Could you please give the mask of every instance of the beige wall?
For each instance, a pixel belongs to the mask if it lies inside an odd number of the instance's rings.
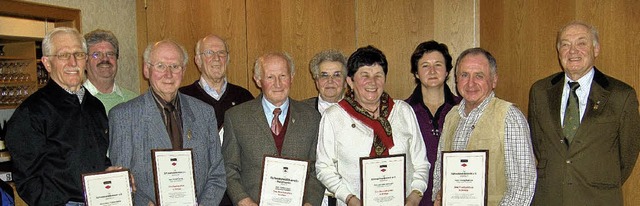
[[[110,30],[115,34],[119,41],[120,47],[120,56],[118,66],[118,73],[116,79],[118,85],[129,89],[135,92],[139,92],[139,85],[140,77],[137,66],[138,64],[137,59],[136,24],[135,1],[129,0],[114,0],[104,1],[82,0],[27,0],[27,1],[72,8],[81,10],[82,34],[99,28],[101,29]]]

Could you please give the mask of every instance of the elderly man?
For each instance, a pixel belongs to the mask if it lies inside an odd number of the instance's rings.
[[[193,151],[194,172],[196,195],[199,205],[218,205],[226,189],[224,166],[222,159],[217,128],[209,124],[216,121],[213,108],[206,104],[192,97],[179,93],[178,88],[182,80],[188,59],[188,55],[182,46],[172,40],[164,40],[150,45],[146,49],[143,56],[144,62],[143,75],[149,80],[150,88],[146,93],[132,100],[114,107],[109,114],[110,137],[111,143],[109,149],[110,155],[115,165],[120,165],[130,169],[136,179],[137,191],[134,195],[135,205],[147,205],[155,202],[154,176],[152,172],[151,149],[168,149],[179,150],[187,147]]]
[[[557,54],[563,71],[538,81],[531,87],[529,103],[529,120],[535,152],[538,162],[538,176],[533,205],[623,205],[622,186],[630,175],[636,162],[640,148],[640,117],[638,111],[638,102],[635,90],[625,83],[604,74],[593,65],[600,50],[597,30],[593,26],[580,22],[572,22],[561,29],[557,35]]]
[[[201,100],[210,105],[215,109],[218,129],[222,129],[225,111],[238,104],[254,99],[252,94],[246,89],[234,84],[228,82],[226,76],[226,72],[230,57],[228,48],[226,42],[216,35],[208,35],[197,42],[195,50],[196,56],[194,57],[196,65],[201,73],[201,77],[192,84],[181,88],[179,91],[187,95],[189,95]]]
[[[311,107],[288,97],[294,74],[294,67],[293,62],[287,54],[277,53],[269,53],[258,58],[255,63],[254,78],[256,84],[262,89],[262,94],[255,99],[232,108],[225,114],[225,129],[223,145],[223,152],[227,175],[228,188],[227,192],[234,204],[242,206],[249,205],[257,205],[260,201],[260,185],[262,178],[263,155],[272,155],[309,161],[304,199],[305,204],[319,205],[322,199],[324,188],[316,178],[315,167],[317,136],[320,118],[320,114]]]
[[[105,107],[106,113],[116,105],[130,100],[137,96],[137,94],[125,88],[123,88],[114,83],[118,67],[119,47],[118,40],[112,32],[98,29],[83,35],[87,43],[89,55],[86,69],[87,79],[83,85],[88,91],[102,102]]]
[[[17,187],[18,194],[28,205],[82,205],[84,201],[81,174],[102,171],[108,168],[110,162],[106,155],[109,143],[108,134],[108,124],[104,107],[100,101],[85,90],[82,86],[87,55],[87,49],[85,40],[77,30],[65,27],[59,27],[50,31],[43,40],[43,54],[42,61],[52,80],[25,100],[16,110],[7,125],[6,142],[12,157],[15,170],[13,174]]]
[[[493,90],[496,86],[498,78],[496,59],[487,51],[480,48],[472,48],[462,52],[456,62],[456,78],[457,88],[463,98],[459,105],[452,108],[446,117],[442,136],[439,142],[437,158],[434,173],[434,196],[438,196],[441,186],[441,151],[489,150],[488,159],[489,163],[487,178],[488,205],[501,205],[505,206],[522,205],[529,205],[533,196],[536,178],[535,161],[527,122],[521,111],[511,103],[495,97]],[[436,205],[440,205],[440,199],[435,197]]]
[[[315,55],[312,59],[309,64],[310,71],[315,82],[316,88],[319,93],[318,97],[310,98],[304,101],[317,109],[322,114],[329,107],[338,103],[343,97],[346,86],[346,75],[347,71],[346,66],[346,57],[338,51],[334,50],[325,50]]]

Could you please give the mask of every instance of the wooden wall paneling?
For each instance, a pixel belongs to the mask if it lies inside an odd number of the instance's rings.
[[[289,52],[294,59],[296,67],[296,72],[290,95],[292,98],[300,100],[317,96],[317,92],[314,81],[309,71],[309,61],[317,52],[327,49],[338,49],[346,53],[354,49],[355,43],[354,1],[328,0],[325,1],[290,1],[284,6],[283,15],[288,18],[283,18],[283,50]]]
[[[190,56],[190,63],[194,66],[190,68],[189,74],[193,74],[184,79],[182,84],[185,85],[191,84],[200,78],[200,73],[195,65],[195,47],[198,40],[203,37],[210,34],[215,34],[224,39],[227,43],[230,54],[229,64],[226,72],[228,81],[246,88],[249,86],[253,88],[253,84],[247,76],[246,36],[245,5],[245,1],[223,0],[217,0],[213,1],[207,0],[192,1],[190,8],[191,12],[189,19],[190,31],[188,32],[193,34],[191,41],[187,43]]]
[[[383,51],[387,58],[389,71],[388,71],[385,89],[394,99],[406,99],[411,93],[415,85],[414,78],[410,71],[410,56],[417,45],[422,42],[428,40],[433,39],[434,29],[434,0],[420,1],[378,1],[356,0],[356,37],[357,47],[372,45]]]
[[[433,9],[434,29],[433,39],[441,43],[445,43],[448,47],[453,60],[453,64],[455,65],[455,61],[458,55],[465,49],[479,46],[479,22],[478,18],[480,13],[478,0],[468,1],[470,0],[435,0]],[[456,95],[455,74],[455,68],[450,72],[447,83],[454,93]]]
[[[560,1],[541,2],[537,1],[481,1],[480,28],[480,46],[489,51],[496,58],[498,66],[498,84],[495,90],[498,97],[514,103],[526,114],[528,105],[528,95],[530,87],[535,81],[560,71],[555,46],[556,31],[570,18],[573,10],[568,3]]]
[[[289,53],[294,60],[296,71],[290,93],[291,98],[302,100],[317,95],[314,82],[309,72],[308,63],[315,53],[325,49],[333,48],[344,51],[347,56],[355,44],[354,3],[349,1],[331,0],[323,1],[297,1],[265,2],[247,1],[247,29],[248,65],[253,65],[257,57],[268,52],[281,51]],[[253,92],[256,94],[260,91],[256,88]],[[253,76],[252,70],[248,75]]]
[[[214,33],[226,38],[230,47],[234,49],[232,56],[231,66],[239,66],[246,68],[245,64],[246,55],[244,41],[245,37],[244,6],[244,2],[227,0],[210,1],[206,0],[182,1],[161,0],[151,1],[138,0],[138,4],[139,20],[138,26],[141,26],[140,30],[146,30],[138,42],[141,56],[148,44],[154,42],[165,39],[171,39],[183,45],[189,54],[189,61],[183,80],[182,85],[187,85],[192,83],[199,78],[200,74],[194,62],[194,51],[197,40],[207,34]],[[247,78],[243,75],[246,71],[230,70],[229,80],[242,86],[247,86]],[[145,91],[148,87],[148,81],[141,81],[141,91]],[[142,73],[142,65],[140,65],[140,70]]]
[[[282,51],[282,20],[281,1],[246,1],[246,20],[247,40],[246,44],[247,50],[247,65],[252,69],[247,74],[252,80],[253,74],[253,66],[257,57],[265,53],[275,51]],[[256,87],[254,81],[251,87],[247,88],[255,95],[259,94],[260,90]]]

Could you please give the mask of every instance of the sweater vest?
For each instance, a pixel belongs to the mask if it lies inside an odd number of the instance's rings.
[[[467,146],[464,150],[489,150],[488,159],[487,190],[488,196],[487,205],[498,205],[503,197],[506,190],[506,180],[504,150],[505,120],[508,109],[512,104],[503,100],[494,97],[488,104],[483,113],[475,125],[470,135]],[[452,143],[456,133],[456,129],[460,121],[460,116],[458,112],[459,106],[458,104],[446,115],[445,124],[443,130],[444,151],[452,151]]]

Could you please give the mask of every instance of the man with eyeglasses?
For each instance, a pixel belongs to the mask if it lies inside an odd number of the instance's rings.
[[[190,96],[180,93],[178,89],[182,81],[188,59],[188,55],[184,47],[171,40],[164,40],[152,44],[147,47],[143,55],[144,64],[143,71],[144,77],[149,80],[150,87],[147,92],[127,102],[115,106],[109,113],[110,139],[109,153],[114,164],[128,168],[136,179],[136,186],[137,190],[134,194],[134,205],[151,205],[156,204],[156,192],[154,186],[154,177],[152,166],[151,149],[168,149],[179,150],[188,148],[192,150],[193,157],[195,188],[198,205],[214,206],[219,204],[226,188],[225,166],[222,159],[220,142],[217,128],[210,124],[215,124],[216,118],[212,107]]]
[[[120,103],[129,101],[138,95],[134,92],[115,84],[115,79],[118,68],[119,46],[118,40],[111,31],[98,29],[83,35],[87,42],[89,56],[86,69],[87,79],[83,85],[88,91],[103,103],[107,114],[111,108]]]
[[[254,98],[248,90],[239,86],[228,82],[226,76],[227,66],[230,60],[229,51],[226,43],[223,39],[216,35],[211,34],[197,41],[195,51],[196,55],[194,58],[196,64],[201,74],[200,79],[195,81],[193,84],[179,88],[179,91],[185,94],[196,98],[212,106],[215,110],[217,122],[217,127],[220,132],[220,138],[222,138],[224,117],[225,111],[234,106],[250,100]],[[219,206],[228,206],[232,205],[230,198],[225,194]]]
[[[81,174],[116,169],[120,167],[110,167],[110,162],[107,156],[107,149],[109,144],[108,133],[108,122],[104,107],[100,101],[85,90],[82,86],[87,55],[86,41],[76,29],[64,27],[59,27],[50,31],[45,37],[42,44],[43,56],[41,60],[52,79],[45,86],[32,94],[17,108],[7,124],[6,142],[13,160],[14,171],[13,175],[19,196],[29,205],[84,205],[84,199],[81,178]]]
[[[319,93],[318,97],[313,97],[303,101],[304,102],[309,104],[317,109],[322,115],[326,109],[331,106],[338,103],[343,97],[346,86],[346,58],[343,54],[336,50],[325,50],[315,55],[312,59],[309,64],[310,71],[315,82],[316,88]]]
[[[222,129],[224,117],[224,113],[230,108],[241,103],[248,101],[254,98],[248,90],[239,86],[228,82],[226,76],[226,71],[230,58],[228,48],[226,42],[216,35],[208,35],[197,42],[195,50],[196,56],[194,57],[196,65],[201,73],[200,79],[195,81],[193,84],[180,88],[180,92],[197,98],[214,107],[216,113],[216,117],[218,121],[217,126],[220,131]]]

